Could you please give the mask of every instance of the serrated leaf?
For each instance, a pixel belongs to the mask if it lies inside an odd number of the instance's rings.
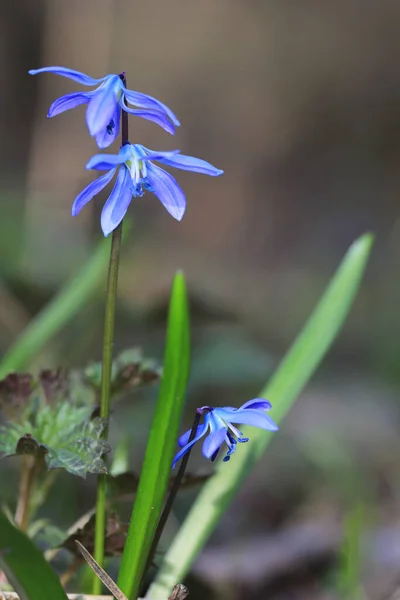
[[[118,355],[113,362],[112,366],[111,383],[111,394],[115,395],[121,392],[158,381],[161,374],[161,368],[153,359],[145,358],[140,348],[133,348],[125,350]],[[96,388],[100,388],[101,382],[101,363],[93,363],[85,369],[84,374],[88,382]]]
[[[18,423],[10,423],[0,428],[0,451],[5,457],[17,454],[30,454],[43,457],[48,469],[63,468],[72,474],[85,478],[87,473],[107,473],[102,456],[110,451],[110,445],[100,437],[105,427],[105,421],[99,418],[91,419],[92,405],[81,406],[68,402],[63,398],[54,405],[47,402],[44,398],[33,395],[25,407],[24,412],[24,418]]]
[[[67,396],[69,391],[70,383],[71,383],[68,376],[68,372],[60,368],[55,369],[45,369],[39,372],[39,379],[45,398],[48,403],[53,403],[60,400],[60,396]]]
[[[81,424],[71,431],[65,436],[59,439],[56,447],[52,447],[46,446],[47,452],[45,459],[48,469],[63,468],[72,474],[85,478],[87,473],[107,473],[107,471],[102,456],[110,451],[111,447],[105,440],[101,439],[101,434],[106,425],[105,421],[97,417],[91,421]]]
[[[8,419],[12,420],[19,417],[31,395],[34,384],[32,375],[28,373],[10,373],[7,377],[0,381],[0,408],[4,413]]]

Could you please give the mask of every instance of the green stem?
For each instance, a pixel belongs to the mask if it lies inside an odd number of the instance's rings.
[[[122,222],[113,232],[112,237],[107,288],[103,345],[101,390],[100,411],[100,416],[105,419],[109,420],[110,408],[110,395],[113,352],[116,296],[117,292],[118,272],[120,251],[122,234]],[[106,501],[107,483],[105,475],[100,475],[98,481],[96,507],[95,537],[94,554],[96,561],[102,566],[104,562],[104,547],[106,523]],[[101,593],[101,582],[96,576],[93,581],[93,594],[98,595]],[[104,432],[103,437],[108,439],[108,426]]]
[[[31,502],[36,472],[36,464],[35,457],[31,455],[24,455],[22,458],[22,462],[20,484],[18,500],[15,517],[15,521],[22,531],[27,531],[29,525],[31,510]]]
[[[117,291],[119,260],[122,237],[122,223],[113,231],[110,256],[107,289],[103,346],[101,392],[100,416],[108,421],[110,410],[110,394],[114,336],[115,310]],[[107,484],[106,475],[100,475],[98,481],[96,508],[95,537],[94,546],[94,557],[98,564],[103,568],[106,524],[106,504]],[[121,147],[129,142],[128,114],[122,109],[121,114]],[[102,587],[100,579],[94,575],[93,586],[93,595],[100,595]],[[124,85],[126,85],[125,71],[119,75]],[[104,438],[108,439],[108,425],[103,434]]]
[[[170,492],[159,520],[149,553],[144,576],[153,562],[154,558],[159,542],[167,521],[184,476],[191,452],[192,446],[183,457],[176,477],[171,488]],[[202,412],[199,409],[196,413],[189,437],[188,442],[189,443],[195,438]]]

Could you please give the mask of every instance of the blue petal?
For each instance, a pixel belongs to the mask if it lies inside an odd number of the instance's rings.
[[[208,414],[209,420],[210,433],[205,440],[202,448],[202,452],[205,457],[209,459],[216,453],[224,441],[226,441],[227,431],[226,425],[222,419],[213,411]]]
[[[151,187],[153,192],[159,199],[169,213],[176,219],[180,221],[184,214],[186,207],[186,199],[183,191],[173,177],[168,173],[162,169],[148,162],[147,169],[147,179]]]
[[[209,434],[205,440],[203,444],[202,451],[203,455],[209,460],[219,449],[224,442],[226,437],[227,429],[223,428],[224,429],[219,429],[214,432]]]
[[[98,133],[95,137],[96,142],[99,148],[105,148],[111,145],[115,140],[118,136],[120,127],[121,108],[117,103],[114,114],[110,122],[107,127]]]
[[[79,105],[84,104],[89,102],[94,92],[79,92],[65,95],[59,98],[53,102],[48,111],[47,117],[51,118],[66,111],[74,108]]]
[[[121,222],[125,215],[132,199],[132,193],[130,188],[131,180],[129,170],[124,166],[120,168],[115,185],[110,195],[103,208],[101,215],[101,226],[105,236],[109,235]]]
[[[88,129],[91,135],[94,136],[98,134],[108,126],[115,113],[116,106],[118,103],[118,93],[122,84],[121,79],[116,74],[108,77],[106,81],[96,90],[89,103],[86,114],[86,121]]]
[[[175,155],[180,153],[180,150],[164,151],[158,152],[150,150],[140,144],[133,144],[134,148],[137,154],[141,160],[150,161],[158,160],[165,157],[170,158],[174,157]]]
[[[207,430],[209,426],[210,419],[208,413],[204,419],[204,424],[200,425],[197,431],[195,438],[191,442],[186,444],[175,456],[172,465],[173,469],[176,464],[193,446],[203,436]],[[190,430],[188,436],[188,438],[190,434]]]
[[[239,409],[235,411],[226,410],[222,409],[218,409],[218,415],[225,421],[237,424],[244,424],[253,426],[267,430],[276,431],[279,429],[271,417],[261,410],[253,409],[245,409],[243,410]]]
[[[138,109],[132,109],[128,107],[121,97],[120,103],[121,107],[128,113],[145,119],[153,122],[162,127],[164,130],[173,135],[175,134],[175,127],[165,115],[162,112],[154,110]]]
[[[154,158],[151,154],[147,157],[151,160],[157,160],[160,162],[169,166],[188,171],[196,172],[211,176],[218,176],[224,174],[223,170],[218,169],[206,161],[190,156],[177,154],[171,157],[169,153],[165,153],[164,157],[162,152],[158,153],[159,158]]]
[[[93,86],[98,84],[102,82],[105,78],[98,79],[94,79],[83,73],[63,67],[56,66],[54,67],[46,67],[38,69],[29,70],[29,74],[34,75],[45,72],[49,72],[54,73],[58,75],[66,77],[87,86]]]
[[[177,463],[189,450],[194,444],[195,443],[194,441],[190,443],[192,444],[186,446],[176,454],[173,460],[171,469],[174,469]]]
[[[129,144],[122,147],[118,154],[98,154],[92,157],[91,158],[86,165],[86,169],[107,170],[121,164],[125,163],[128,159],[132,158],[132,152],[131,147]]]
[[[238,409],[240,410],[250,408],[257,409],[268,410],[272,408],[272,406],[270,402],[262,398],[255,398],[251,400],[250,400],[244,404]]]
[[[96,179],[92,182],[78,195],[73,204],[72,209],[72,215],[74,216],[78,215],[82,208],[86,204],[106,186],[111,180],[115,173],[116,167],[107,173]]]
[[[183,447],[188,443],[191,431],[191,429],[190,429],[182,435],[178,440],[178,446]],[[195,437],[199,435],[198,439],[204,435],[207,425],[205,424],[200,424],[197,429]]]
[[[180,122],[170,108],[155,98],[138,92],[132,91],[125,89],[124,91],[124,95],[128,102],[140,108],[146,108],[150,109],[164,112],[171,120],[175,126],[180,126]]]

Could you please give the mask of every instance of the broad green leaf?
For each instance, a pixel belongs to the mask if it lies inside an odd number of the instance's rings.
[[[109,444],[101,438],[105,427],[105,420],[98,418],[92,418],[94,395],[93,391],[85,388],[73,372],[64,377],[58,372],[42,371],[36,380],[13,374],[0,382],[0,397],[8,408],[11,403],[11,418],[5,425],[0,427],[0,453],[6,456],[17,454],[41,455],[49,469],[62,468],[75,475],[85,477],[87,473],[106,473],[106,468],[102,456],[110,450]],[[13,403],[19,406],[19,415]]]
[[[357,240],[350,248],[310,318],[266,387],[261,391],[260,396],[268,398],[272,403],[271,415],[277,423],[281,423],[289,410],[317,368],[339,331],[349,311],[359,286],[374,239],[369,233]],[[185,520],[165,557],[160,570],[147,595],[148,600],[166,600],[174,585],[182,581],[189,571],[196,557],[205,544],[245,478],[263,454],[276,433],[250,428],[242,428],[250,438],[250,442],[240,447],[232,460],[228,463],[219,463],[215,474],[205,485]]]
[[[154,418],[152,424],[126,544],[123,555],[117,585],[129,597],[136,600],[140,584],[146,565],[148,555],[161,511],[164,498],[168,485],[185,396],[189,372],[190,351],[189,332],[189,316],[185,280],[182,273],[177,273],[173,281],[168,319],[166,345],[162,378]]]
[[[49,470],[62,468],[74,475],[85,478],[88,473],[102,474],[107,472],[102,456],[110,451],[110,445],[100,437],[105,427],[104,419],[96,418],[92,420],[87,420],[78,425],[71,430],[64,431],[59,428],[57,436],[53,436],[52,444],[46,443],[46,437],[36,437],[30,433],[26,433],[27,427],[12,425],[0,428],[1,439],[0,444],[0,451],[5,457],[17,454],[24,455],[28,454],[37,455],[42,455]],[[85,419],[90,419],[88,414]]]
[[[34,357],[40,352],[47,342],[57,334],[67,322],[73,318],[84,306],[99,286],[105,275],[109,252],[109,241],[103,241],[89,260],[76,275],[30,323],[0,361],[0,378],[5,377],[8,373],[26,368]]]
[[[4,514],[0,511],[0,566],[4,571],[8,579],[18,594],[21,600],[67,600],[67,597],[61,585],[57,576],[45,559],[40,551],[25,534],[13,526]]]
[[[87,473],[97,473],[95,474],[108,473],[102,457],[112,449],[106,440],[102,439],[102,434],[106,426],[106,422],[102,419],[96,418],[85,422],[73,429],[68,435],[61,438],[56,446],[46,448],[48,452],[44,458],[49,469],[62,468],[75,475],[85,478]]]

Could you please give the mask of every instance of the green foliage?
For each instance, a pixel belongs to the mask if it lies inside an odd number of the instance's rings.
[[[70,473],[78,476],[85,477],[87,473],[105,473],[107,472],[102,456],[110,451],[110,444],[101,438],[102,433],[106,425],[104,421],[99,418],[96,418],[91,421],[84,422],[70,431],[68,435],[61,435],[55,441],[52,447],[47,447],[48,453],[45,458],[47,464],[49,469],[58,468],[63,468]]]
[[[64,375],[59,372],[44,372],[40,373],[38,380],[29,379],[29,388],[26,382],[29,376],[25,375],[18,376],[13,374],[1,382],[0,389],[16,389],[23,390],[25,394],[23,404],[19,406],[19,414],[16,414],[15,397],[11,393],[8,399],[15,419],[0,427],[0,451],[5,456],[16,454],[32,454],[39,460],[44,460],[48,469],[63,468],[72,474],[83,477],[88,473],[106,473],[105,465],[101,457],[111,449],[108,444],[100,438],[105,426],[104,421],[99,418],[92,418],[94,395],[77,380],[74,374]]]
[[[109,241],[103,241],[96,250],[88,261],[77,274],[27,326],[13,345],[3,357],[0,363],[0,377],[4,377],[11,372],[26,368],[32,360],[53,337],[83,308],[99,286],[105,272],[109,250]]]
[[[260,396],[268,398],[273,404],[271,415],[278,424],[282,421],[317,368],[339,331],[350,309],[362,278],[373,242],[372,235],[364,235],[352,245],[310,318],[266,387],[261,391]],[[176,581],[182,581],[199,553],[254,465],[262,456],[273,437],[272,432],[244,427],[242,432],[250,437],[250,442],[242,446],[235,456],[228,464],[219,462],[217,472],[203,488],[167,553],[155,581],[150,588],[147,597],[152,600],[165,600]]]
[[[164,498],[168,485],[186,391],[189,372],[190,349],[189,332],[189,315],[185,280],[182,273],[177,273],[173,282],[169,309],[163,374],[158,399],[149,437],[143,466],[125,548],[123,553],[117,585],[129,597],[133,599],[137,598],[141,581],[145,570],[149,552],[160,515]]]
[[[114,395],[140,386],[158,381],[161,374],[161,369],[154,360],[144,357],[140,348],[133,348],[125,350],[118,355],[112,363],[111,378],[111,394]],[[85,371],[85,376],[90,383],[95,387],[100,389],[101,383],[101,374],[102,366],[100,362],[89,364]]]
[[[48,469],[62,468],[75,475],[85,478],[87,473],[107,473],[102,456],[110,451],[110,445],[101,438],[107,422],[95,415],[97,406],[101,373],[101,365],[95,362],[84,370],[42,370],[36,379],[30,374],[24,373],[20,374],[12,373],[0,382],[0,408],[7,418],[6,424],[0,428],[0,452],[5,456],[17,454],[31,454],[44,461]],[[157,380],[161,371],[152,359],[144,358],[140,349],[124,350],[114,361],[112,391],[113,399],[119,394]]]
[[[46,561],[40,551],[25,534],[13,526],[4,514],[0,511],[0,566],[4,571],[8,579],[18,594],[21,600],[67,600],[67,597],[61,585],[57,576]]]

